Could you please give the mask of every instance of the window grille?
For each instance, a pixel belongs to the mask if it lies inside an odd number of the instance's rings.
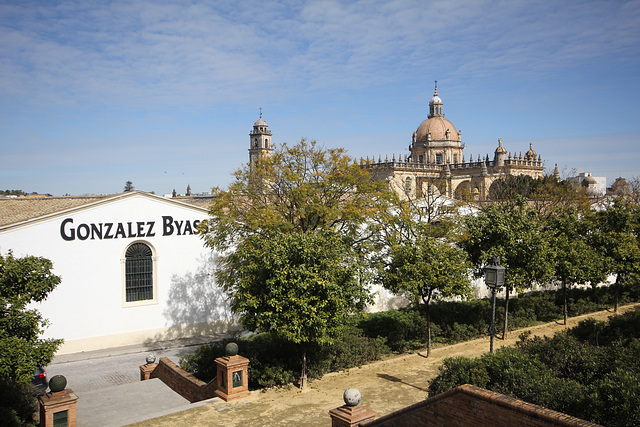
[[[143,243],[133,243],[127,250],[125,255],[126,263],[126,272],[125,276],[126,282],[126,302],[140,301],[153,299],[153,266],[152,251],[150,247]]]

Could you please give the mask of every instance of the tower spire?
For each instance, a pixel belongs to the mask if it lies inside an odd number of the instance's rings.
[[[437,90],[437,80],[435,80],[435,85],[434,94],[432,98],[429,103],[429,113],[428,118],[436,117],[436,116],[440,117],[444,117],[442,106],[443,105],[442,101],[438,95]]]

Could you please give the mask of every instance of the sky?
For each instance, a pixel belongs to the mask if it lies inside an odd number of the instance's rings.
[[[0,1],[0,188],[56,195],[110,194],[121,192],[129,180],[137,190],[159,193],[184,192],[189,184],[194,194],[229,185],[232,173],[248,161],[249,134],[261,111],[273,134],[273,142],[294,144],[302,138],[316,140],[327,148],[344,147],[353,158],[406,155],[414,131],[426,117],[436,79],[446,118],[461,130],[466,156],[493,155],[499,137],[508,151],[525,154],[531,142],[550,173],[557,164],[562,176],[572,176],[579,170],[607,178],[608,186],[618,177],[635,178],[640,173],[640,1],[521,0],[275,1],[164,1],[160,0]]]

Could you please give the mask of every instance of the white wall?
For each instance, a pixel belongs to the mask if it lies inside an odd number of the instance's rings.
[[[44,336],[66,339],[66,343],[61,352],[83,351],[99,348],[206,333],[213,333],[233,327],[233,320],[223,293],[214,281],[215,255],[203,243],[199,236],[184,231],[187,220],[194,229],[194,222],[208,218],[205,210],[138,193],[125,198],[49,218],[45,220],[0,231],[0,250],[5,254],[11,249],[18,258],[27,255],[43,256],[54,261],[54,273],[62,277],[62,282],[43,303],[35,305],[51,323]],[[128,307],[124,302],[124,284],[123,261],[126,248],[135,241],[143,241],[153,248],[157,261],[157,303]],[[101,224],[114,223],[111,234],[115,234],[118,223],[122,223],[126,236],[107,239],[104,224],[102,240],[95,235],[84,240],[79,239],[77,233],[73,240],[64,240],[62,234],[70,238],[77,227],[84,224]],[[183,224],[180,235],[175,222],[165,227],[170,217]],[[143,222],[142,237],[137,236],[137,222]],[[68,217],[73,220],[61,232],[61,225]],[[146,236],[152,223],[154,236]],[[129,236],[128,223],[132,223],[133,234]],[[81,233],[89,228],[81,227]]]

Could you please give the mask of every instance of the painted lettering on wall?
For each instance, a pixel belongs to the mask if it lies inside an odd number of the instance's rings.
[[[162,227],[156,227],[156,221],[137,221],[113,223],[89,223],[75,224],[73,218],[67,218],[62,221],[60,227],[60,235],[65,241],[82,240],[94,240],[155,237],[157,233],[161,233],[161,236],[182,235],[192,235],[197,233],[197,228],[202,220],[176,220],[171,216],[162,216]]]

